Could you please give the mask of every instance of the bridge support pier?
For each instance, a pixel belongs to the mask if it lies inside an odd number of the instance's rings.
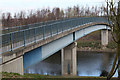
[[[76,61],[77,52],[76,54],[77,43],[75,42],[69,45],[63,49],[61,51],[61,65],[62,71],[62,75],[65,76],[69,75],[74,76],[77,74],[77,59]]]
[[[107,29],[103,29],[102,31],[101,29],[101,43],[104,49],[107,45],[108,43],[108,30]]]

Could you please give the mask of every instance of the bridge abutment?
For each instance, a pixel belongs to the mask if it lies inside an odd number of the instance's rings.
[[[103,29],[102,31],[101,29],[101,43],[104,49],[108,44],[108,30],[107,29]]]
[[[69,75],[73,76],[77,75],[77,58],[76,60],[77,56],[76,50],[77,46],[77,43],[75,42],[69,45],[63,49],[61,51],[61,63],[62,67],[61,65],[62,71],[62,75],[65,76],[69,76]]]
[[[23,56],[16,57],[18,56],[15,54],[11,54],[9,55],[3,55],[2,57],[2,61],[3,65],[2,66],[2,70],[3,72],[7,72],[10,73],[10,72],[14,73],[18,73],[22,75],[24,74],[23,67]]]

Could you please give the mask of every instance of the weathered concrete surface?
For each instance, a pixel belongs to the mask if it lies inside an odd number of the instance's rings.
[[[22,75],[24,74],[23,69],[23,56],[20,57],[6,63],[2,65],[2,71],[5,72],[9,72],[18,73]]]
[[[105,30],[101,30],[101,44],[105,47],[108,43],[108,30],[107,29]]]
[[[77,74],[77,62],[76,57],[77,59],[76,52],[77,43],[75,43],[77,42],[73,43],[69,45],[63,49],[61,51],[61,61],[62,75],[64,76],[68,75],[72,75],[73,76]]]
[[[1,75],[2,69],[2,65],[0,65],[0,80],[2,79],[2,73]]]

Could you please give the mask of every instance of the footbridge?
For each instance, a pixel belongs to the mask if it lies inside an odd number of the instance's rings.
[[[102,45],[106,46],[108,43],[108,30],[110,29],[109,26],[107,19],[106,19],[102,17],[82,17],[78,18],[74,18],[59,20],[33,24],[21,26],[20,28],[19,26],[17,27],[7,28],[2,30],[3,32],[0,36],[1,38],[2,36],[2,43],[0,43],[2,46],[0,49],[1,50],[2,58],[2,71],[7,72],[12,72],[17,73],[24,74],[24,71],[29,67],[36,64],[41,61],[45,59],[60,50],[61,50],[61,59],[62,75],[68,75],[68,68],[70,69],[70,73],[69,75],[76,75],[77,71],[76,50],[77,45],[76,40],[77,40],[92,32],[99,30],[101,30],[101,39]]]

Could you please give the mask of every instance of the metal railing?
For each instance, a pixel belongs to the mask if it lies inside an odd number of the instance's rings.
[[[10,27],[5,27],[2,29],[0,29],[2,32],[2,34],[10,33],[11,32],[18,31],[31,28],[38,27],[44,25],[53,23],[66,20],[68,19],[59,19],[57,20],[53,20],[42,22],[35,23],[31,24],[18,26]],[[71,19],[72,19],[72,18],[71,17]]]
[[[13,32],[8,33],[0,35],[0,36],[2,39],[2,43],[0,43],[0,45],[2,45],[1,49],[0,47],[2,53],[9,51],[11,51],[17,48],[28,45],[29,44],[36,42],[40,40],[43,40],[49,37],[51,37],[60,33],[64,32],[64,31],[72,29],[78,27],[78,26],[93,22],[103,22],[108,23],[107,20],[107,19],[100,17],[82,17],[80,18],[74,18],[63,20],[53,22],[48,24],[42,25],[36,25],[38,26],[34,25],[33,27],[26,28],[28,29],[17,30]]]

